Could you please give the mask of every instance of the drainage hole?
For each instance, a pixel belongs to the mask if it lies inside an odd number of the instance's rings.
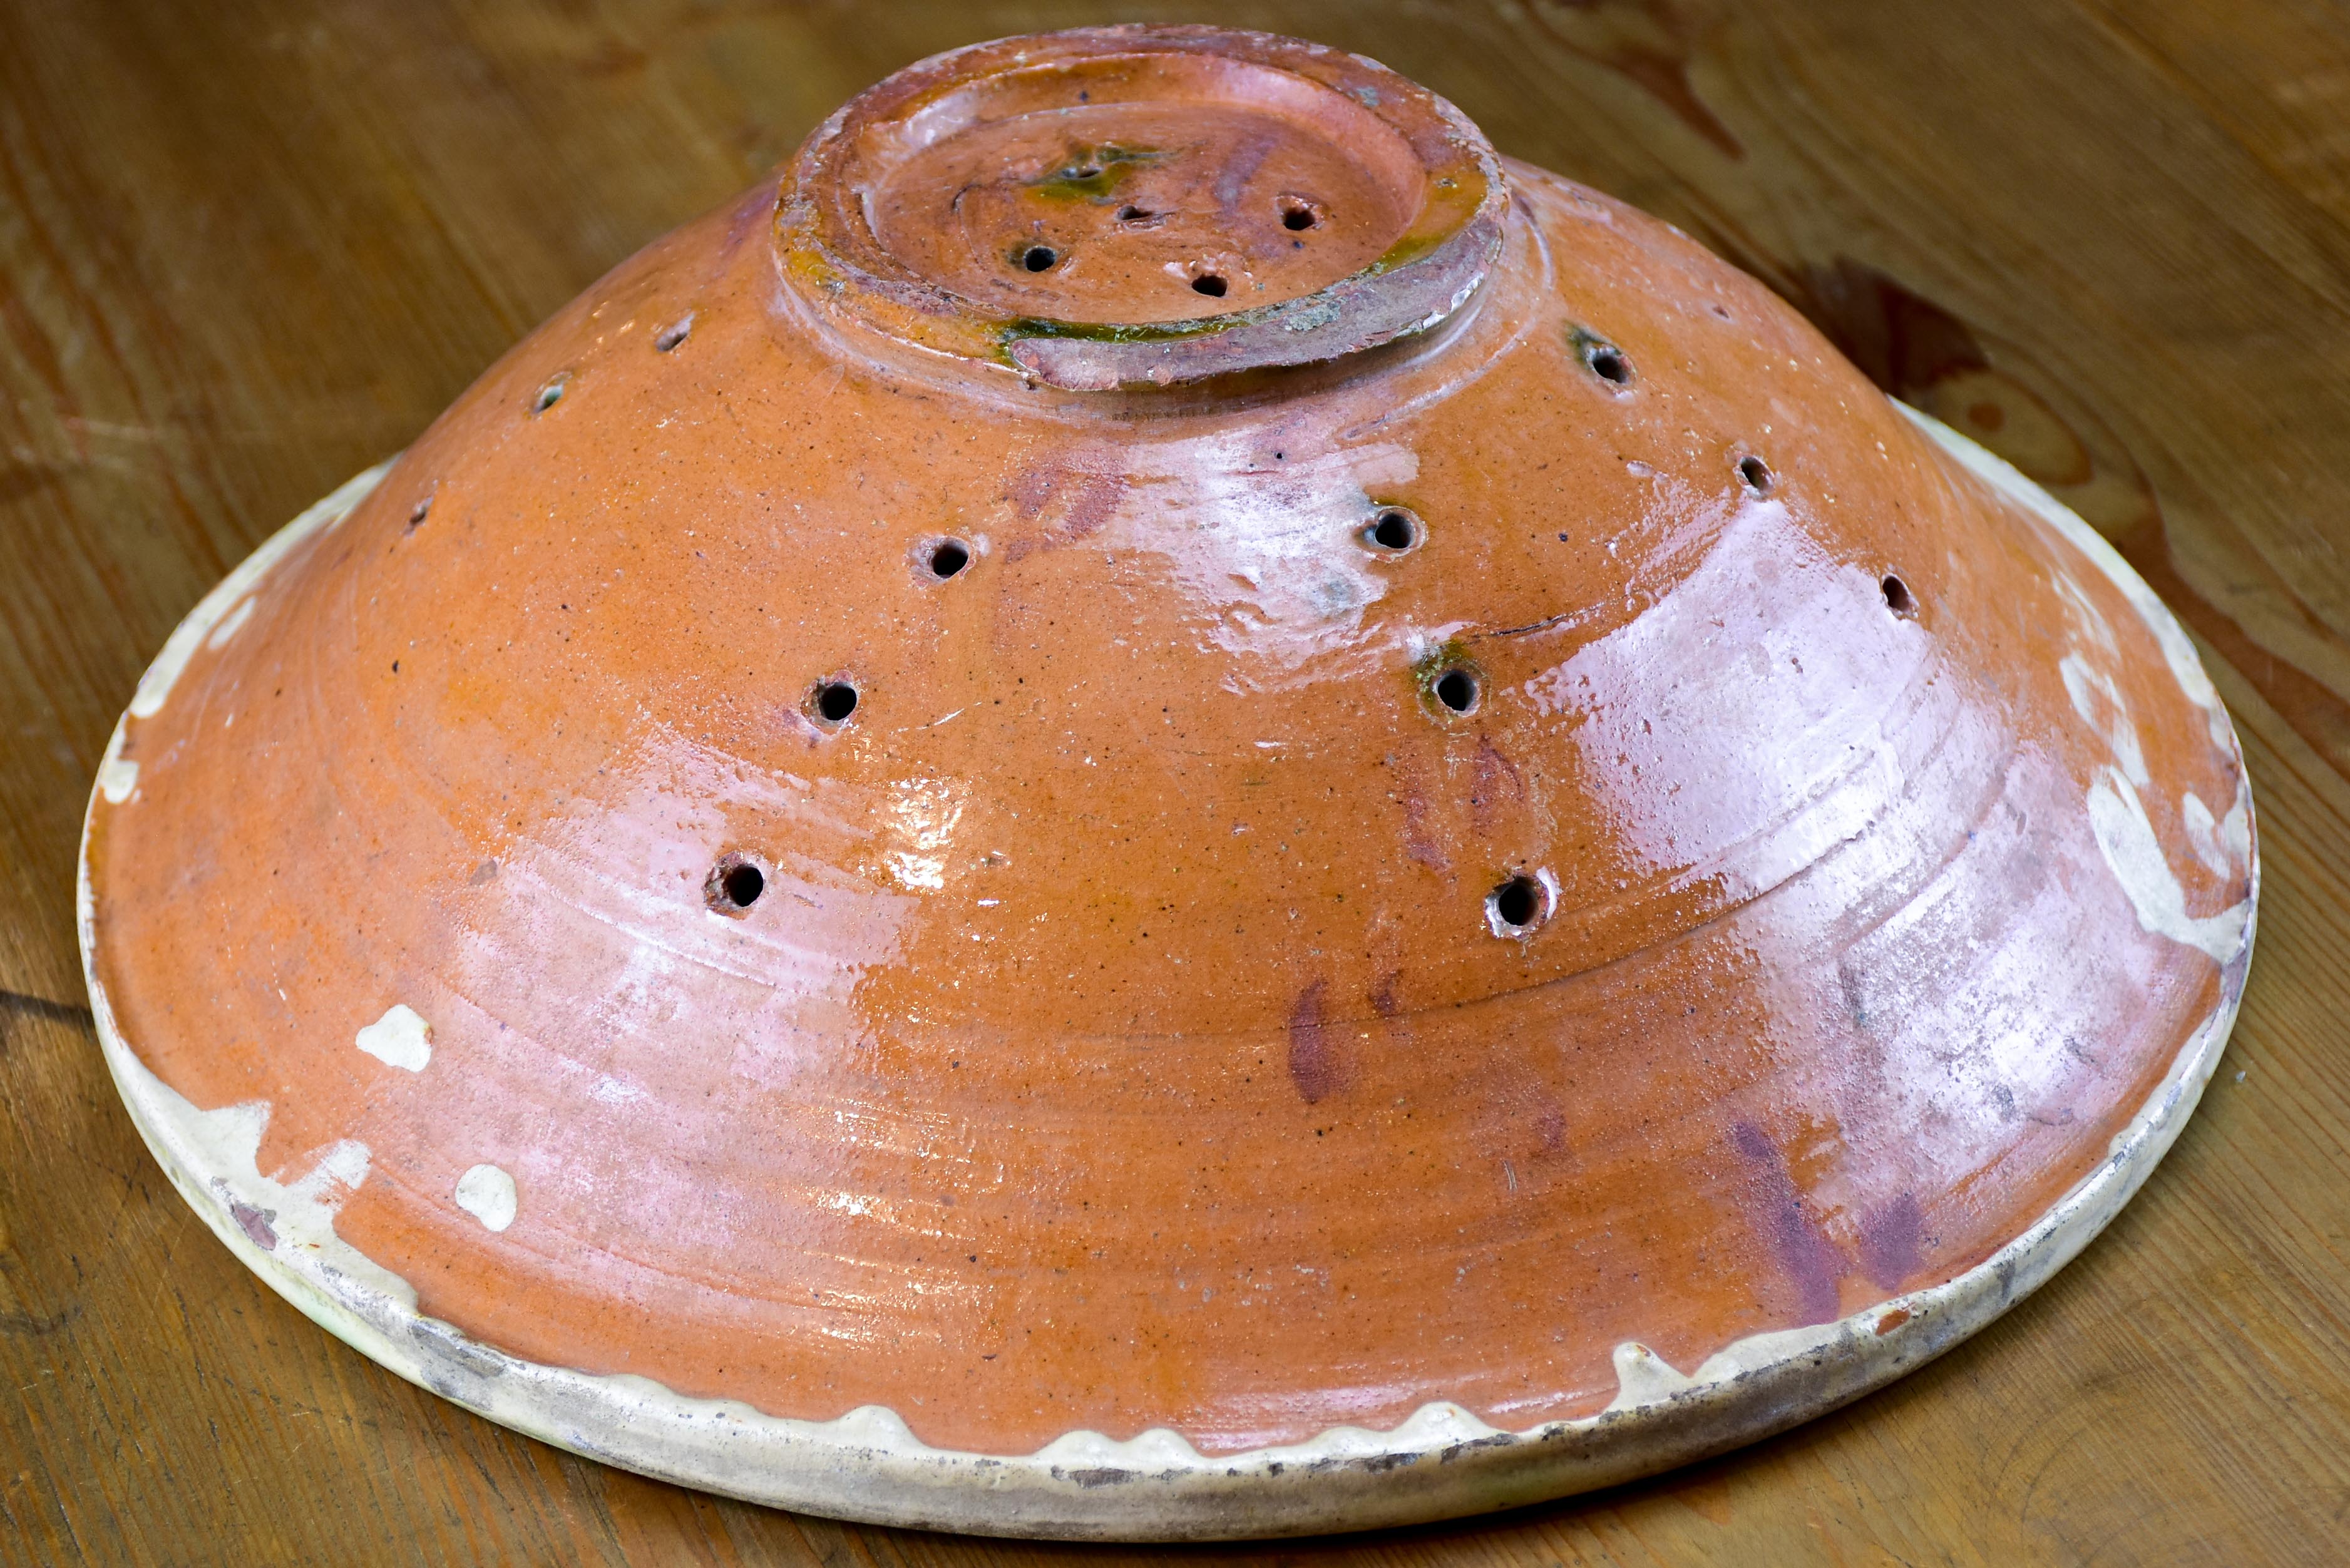
[[[812,696],[812,706],[816,716],[827,724],[837,725],[845,721],[855,711],[859,697],[854,686],[844,680],[832,680],[817,685]]]
[[[1420,524],[1415,514],[1403,508],[1391,507],[1381,510],[1375,517],[1367,532],[1370,542],[1382,550],[1399,553],[1412,548],[1420,540]]]
[[[1905,618],[1914,618],[1917,612],[1916,599],[1908,587],[1898,576],[1887,574],[1882,580],[1880,587],[1886,605],[1896,616]]]
[[[665,353],[672,350],[684,341],[691,330],[694,317],[691,313],[661,331],[653,338],[656,350]]]
[[[432,504],[432,499],[429,495],[414,504],[407,522],[407,528],[412,530],[421,525],[428,518]]]
[[[1445,670],[1435,681],[1434,690],[1437,700],[1454,713],[1467,713],[1476,706],[1480,695],[1478,681],[1471,671],[1460,669]]]
[[[1767,494],[1773,483],[1773,475],[1766,463],[1757,456],[1750,455],[1741,460],[1737,469],[1744,483],[1758,494]]]
[[[1292,197],[1282,203],[1282,221],[1284,228],[1294,232],[1305,231],[1315,227],[1318,223],[1318,215],[1311,205]]]
[[[1502,883],[1489,897],[1489,906],[1494,923],[1507,934],[1523,932],[1538,924],[1544,911],[1544,889],[1534,878],[1521,876]]]
[[[543,413],[560,400],[566,390],[567,376],[557,376],[542,386],[536,394],[532,405],[532,413]]]
[[[1632,376],[1631,368],[1620,350],[1607,345],[1597,345],[1590,351],[1587,362],[1594,373],[1613,384],[1620,386],[1628,384]]]
[[[765,876],[758,865],[741,854],[730,853],[718,859],[705,883],[705,898],[709,907],[720,913],[733,915],[748,909],[764,894]]]
[[[1129,204],[1120,208],[1116,216],[1120,223],[1133,224],[1149,222],[1156,216],[1154,213],[1137,205]]]
[[[1222,275],[1211,273],[1201,275],[1192,281],[1191,286],[1195,292],[1212,297],[1222,297],[1226,295],[1228,286],[1226,281]]]
[[[1020,256],[1021,265],[1030,273],[1042,273],[1053,267],[1060,258],[1058,254],[1051,245],[1035,244],[1026,248]]]
[[[942,580],[953,576],[966,566],[970,558],[968,548],[958,541],[950,539],[939,542],[931,551],[929,561],[929,569],[935,577]],[[850,701],[853,707],[854,695],[851,691]]]

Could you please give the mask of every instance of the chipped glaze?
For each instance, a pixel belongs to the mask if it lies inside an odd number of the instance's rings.
[[[421,1072],[431,1061],[431,1032],[429,1023],[404,1003],[394,1003],[380,1019],[358,1031],[354,1042],[358,1048],[389,1064],[412,1072]]]
[[[962,337],[994,306],[932,330],[806,267],[797,168],[628,263],[516,348],[416,444],[274,536],[173,634],[109,745],[84,834],[82,938],[99,1033],[125,1102],[175,1185],[250,1267],[363,1353],[476,1410],[580,1452],[751,1499],[886,1521],[1044,1535],[1206,1537],[1399,1523],[1599,1486],[1758,1437],[1867,1391],[1976,1329],[2073,1256],[2145,1179],[2218,1062],[2249,962],[2258,866],[2249,795],[2227,718],[2177,624],[2095,534],[2008,467],[1876,393],[1782,304],[1662,224],[1515,163],[1446,233],[1494,215],[1491,268],[1417,337],[1367,348],[1352,317],[1306,357],[1137,360],[1139,391],[1044,377]],[[1218,50],[1360,84],[1367,63],[1243,35],[1122,30],[1055,37],[1017,99],[1118,82],[1190,92]],[[1229,171],[1265,129],[1240,114],[1184,157],[1146,159],[1158,200],[1233,257],[1270,230]],[[877,102],[930,104],[959,71],[1024,56],[996,46],[923,64]],[[1066,294],[1097,319],[1157,262]],[[1329,283],[1267,265],[1290,321]],[[1491,158],[1480,140],[1413,151],[1429,170]],[[1370,533],[1386,507],[1419,520],[1400,552]],[[1440,140],[1475,133],[1433,100],[1415,110]]]
[[[452,1194],[457,1206],[470,1213],[492,1232],[503,1232],[513,1223],[519,1207],[518,1190],[511,1175],[494,1164],[478,1164],[468,1168],[457,1182]]]

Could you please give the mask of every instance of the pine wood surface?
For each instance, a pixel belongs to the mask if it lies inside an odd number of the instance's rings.
[[[0,1563],[804,1565],[920,1568],[1179,1558],[1273,1563],[2243,1563],[2350,1562],[2350,14],[2319,0],[1461,0],[1458,3],[755,5],[752,0],[16,1],[0,6]],[[2258,955],[2229,1060],[2172,1154],[2121,1220],[2050,1286],[1957,1352],[1859,1405],[1752,1449],[1648,1482],[1494,1519],[1347,1540],[1189,1550],[1039,1546],[855,1527],[720,1501],[609,1469],[506,1432],[390,1376],[313,1326],[243,1270],[169,1189],[112,1094],[85,1007],[72,926],[75,843],[91,774],[140,671],[199,595],[285,519],[413,435],[514,339],[639,245],[744,187],[843,98],[921,54],[1004,33],[1125,19],[1211,20],[1310,36],[1375,56],[1454,99],[1508,152],[1575,176],[1669,218],[1795,301],[1879,382],[1998,450],[2091,519],[2182,616],[2235,715],[2253,772],[2265,871]]]

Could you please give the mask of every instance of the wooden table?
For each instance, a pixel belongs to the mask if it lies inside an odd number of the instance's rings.
[[[2169,1159],[2123,1218],[2052,1285],[1961,1350],[1859,1406],[1744,1452],[1644,1484],[1483,1522],[1206,1556],[1545,1564],[1688,1562],[2241,1563],[2350,1561],[2350,15],[2314,0],[2014,0],[2001,7],[1923,0],[1494,0],[1486,4],[753,4],[746,0],[17,2],[0,16],[0,1560],[7,1563],[936,1564],[1129,1555],[893,1532],[762,1511],[642,1480],[514,1436],[390,1376],[316,1329],[238,1266],[165,1185],[117,1102],[92,1037],[73,940],[75,839],[99,751],[140,670],[198,594],[295,511],[411,437],[508,343],[640,244],[744,186],[843,98],[912,57],[983,36],[1128,16],[1214,19],[1309,36],[1371,53],[1451,97],[1502,147],[1660,213],[1794,299],[1886,388],[1945,417],[2049,485],[2114,540],[2197,634],[2250,753],[2266,867],[2259,957],[2229,1060]]]

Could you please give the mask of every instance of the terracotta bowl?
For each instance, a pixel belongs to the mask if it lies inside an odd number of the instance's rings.
[[[1290,39],[1195,28],[1108,28],[982,45],[910,67],[827,119],[779,175],[629,260],[518,345],[414,443],[276,535],[189,616],[140,684],[99,775],[83,844],[82,940],[104,1048],[131,1116],[187,1200],[262,1278],[355,1348],[476,1412],[583,1454],[734,1496],[866,1520],[1045,1536],[1211,1537],[1371,1526],[1500,1507],[1623,1480],[1783,1428],[1879,1386],[1981,1326],[2072,1257],[2146,1179],[2214,1069],[2248,966],[2257,874],[2248,787],[2228,718],[2175,621],[2094,532],[2000,462],[1877,392],[1784,304],[1662,223],[1494,151],[1451,106],[1367,60]]]

